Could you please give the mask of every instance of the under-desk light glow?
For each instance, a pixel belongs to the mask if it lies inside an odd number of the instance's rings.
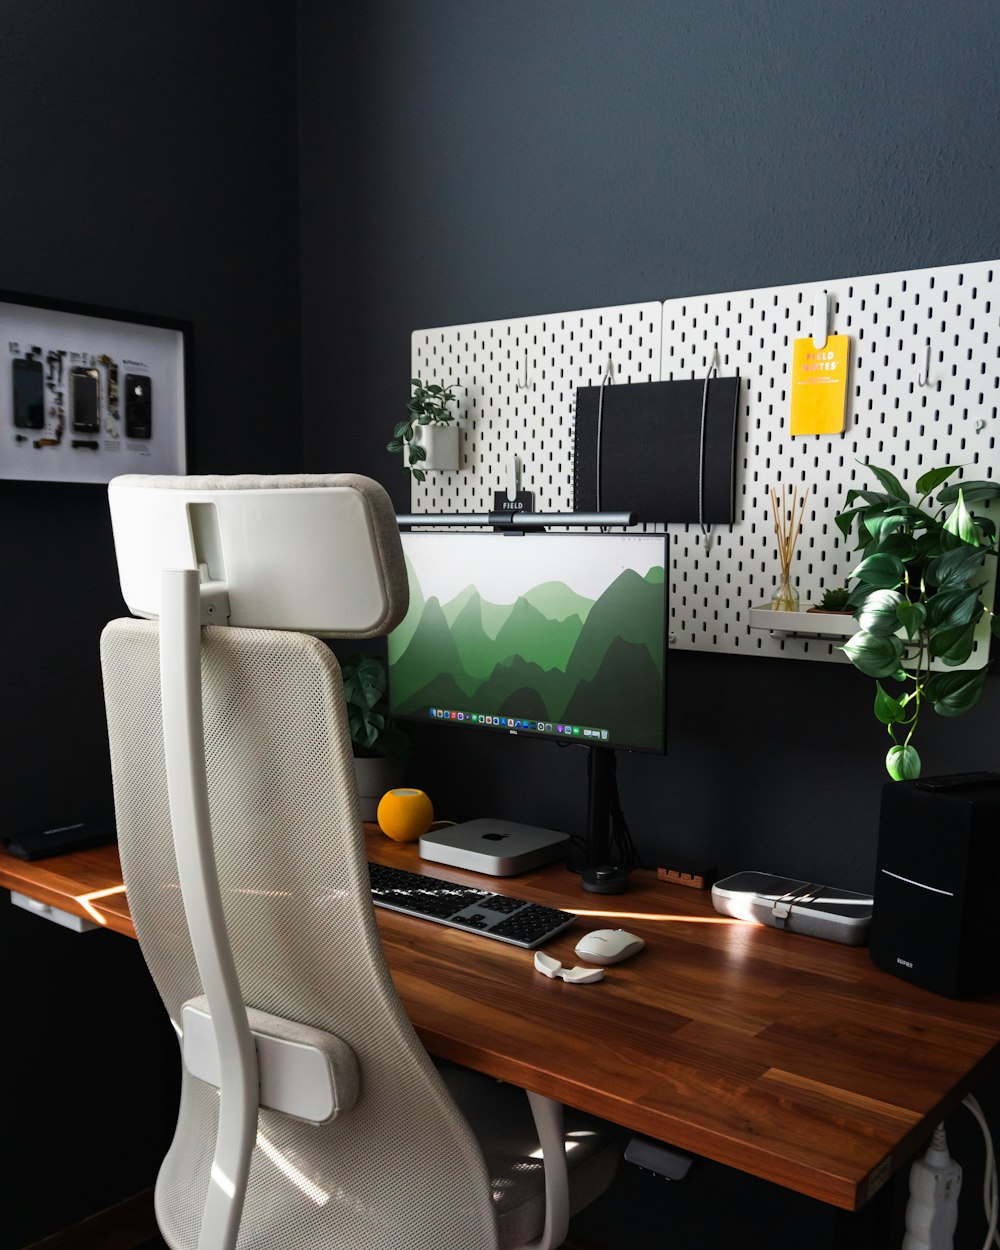
[[[121,885],[74,896],[74,901],[80,905],[96,923],[106,926],[107,920],[91,905],[94,900],[125,892],[126,886]]]
[[[733,917],[713,916],[695,916],[680,914],[662,914],[613,910],[587,910],[575,908],[575,914],[581,917],[596,919],[631,920],[654,922],[667,922],[701,924],[721,924],[725,925],[742,924],[742,920]]]

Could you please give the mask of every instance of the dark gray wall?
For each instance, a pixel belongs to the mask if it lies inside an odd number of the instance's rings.
[[[301,461],[294,5],[250,0],[237,6],[193,0],[154,0],[150,3],[2,0],[0,21],[0,288],[191,321],[194,351],[192,468],[197,471],[297,469]],[[170,1129],[163,1093],[175,1080],[176,1046],[133,943],[106,933],[78,938],[2,907],[5,1103],[0,1167],[8,1200],[0,1246],[22,1246],[151,1183]],[[7,726],[0,768],[4,831],[68,820],[110,805],[110,784],[98,658],[99,633],[107,619],[122,614],[103,488],[2,482],[0,488],[0,582],[4,586],[0,639],[0,669]]]
[[[301,457],[294,7],[269,0],[255,0],[239,8],[184,0],[141,5],[115,0],[89,6],[58,0],[43,6],[5,0],[0,10],[0,239],[0,288],[186,320],[192,324],[192,471],[261,471],[299,468]],[[96,658],[98,632],[108,618],[120,611],[104,488],[0,483],[0,571],[10,604],[0,623],[0,652],[5,691],[28,721],[2,762],[10,824],[61,819],[73,811],[107,801],[108,787]]]
[[[692,0],[485,0],[374,0],[352,7],[300,0],[305,467],[359,469],[386,482],[398,506],[408,506],[407,480],[383,447],[408,395],[410,332],[423,327],[981,260],[1000,253],[994,150],[1000,98],[996,84],[1000,23],[991,1],[897,6],[842,0],[809,15],[788,0],[754,4]],[[764,868],[859,888],[871,887],[886,736],[871,716],[872,683],[851,669],[827,664],[683,653],[670,656],[670,751],[665,759],[626,757],[619,764],[624,807],[635,837],[652,859],[676,852],[707,858],[725,869]],[[517,741],[481,742],[429,728],[419,733],[412,780],[427,787],[443,816],[495,815],[579,829],[585,798],[583,753]],[[732,1177],[725,1189],[707,1185],[693,1197],[646,1192],[640,1198],[661,1215],[642,1233],[619,1201],[604,1228],[628,1225],[631,1236],[612,1245],[709,1244],[775,1240],[775,1220],[799,1221],[795,1243],[823,1244],[802,1230],[820,1216],[758,1188],[749,1200]],[[998,682],[992,677],[980,709],[957,722],[928,717],[920,741],[927,773],[997,766]],[[962,1222],[977,1225],[973,1199]]]
[[[380,0],[347,8],[304,0],[300,9],[305,440],[307,468],[358,468],[385,481],[398,505],[408,505],[407,479],[383,447],[408,393],[410,332],[415,328],[986,259],[1000,249],[992,150],[1000,102],[993,75],[1000,28],[991,4],[873,6],[865,0],[838,3],[808,22],[794,5],[592,0],[409,3]],[[622,796],[634,835],[651,859],[674,852],[703,857],[726,868],[763,867],[860,888],[871,886],[885,735],[870,714],[872,683],[857,673],[827,664],[677,653],[671,656],[670,752],[666,759],[628,758],[621,762]],[[429,730],[419,735],[418,772],[445,815],[495,814],[580,827],[584,792],[582,753],[522,742],[476,743]],[[996,764],[997,684],[994,680],[979,710],[947,725],[930,715],[919,736],[927,772]],[[331,369],[352,379],[347,391],[330,383]]]

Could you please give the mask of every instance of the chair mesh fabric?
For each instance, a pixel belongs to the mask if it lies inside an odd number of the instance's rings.
[[[518,1088],[496,1081],[488,1081],[469,1069],[445,1063],[438,1066],[451,1094],[461,1108],[486,1156],[497,1218],[500,1250],[514,1250],[537,1238],[544,1222],[546,1193],[543,1162],[536,1128],[527,1097]],[[564,1112],[570,1215],[576,1214],[608,1188],[615,1176],[621,1151],[622,1129],[567,1107]]]
[[[339,667],[329,649],[315,638],[283,632],[210,627],[203,630],[203,702],[210,810],[225,916],[243,994],[248,1006],[336,1034],[354,1047],[361,1067],[361,1094],[351,1113],[319,1127],[261,1108],[238,1244],[240,1250],[486,1250],[498,1245],[489,1178],[481,1149],[412,1029],[390,979],[374,922]],[[162,744],[158,626],[153,622],[112,621],[101,639],[121,861],[132,914],[143,954],[179,1035],[182,1003],[203,993],[185,921],[171,831]],[[184,1072],[177,1132],[157,1181],[156,1210],[163,1235],[173,1250],[195,1250],[216,1137],[218,1093]]]

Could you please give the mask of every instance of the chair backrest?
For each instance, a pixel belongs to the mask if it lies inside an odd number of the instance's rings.
[[[282,630],[208,626],[202,630],[202,698],[209,804],[223,911],[244,1001],[248,1007],[339,1038],[354,1052],[361,1077],[352,1109],[319,1125],[261,1106],[237,1245],[280,1250],[466,1250],[497,1245],[487,1169],[478,1143],[442,1083],[406,1017],[387,970],[373,914],[339,665],[327,646],[316,638]],[[184,1004],[204,994],[181,897],[168,798],[161,717],[159,629],[155,621],[112,621],[101,641],[120,851],[130,907],[146,961],[180,1039]],[[219,1110],[218,1089],[184,1069],[177,1133],[157,1180],[156,1208],[163,1235],[174,1250],[197,1247],[212,1164]],[[372,544],[389,601],[403,573],[389,500],[373,482],[361,488],[383,540]],[[344,478],[304,479],[310,489],[342,489]],[[309,542],[336,546],[337,535],[313,534]],[[395,611],[391,607],[379,628],[391,628]]]

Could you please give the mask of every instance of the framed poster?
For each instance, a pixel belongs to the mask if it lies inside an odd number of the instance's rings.
[[[0,291],[0,344],[3,348],[0,370],[0,478],[39,481],[104,483],[123,473],[184,474],[187,460],[186,361],[189,351],[190,327],[184,323],[94,307],[46,300]]]

